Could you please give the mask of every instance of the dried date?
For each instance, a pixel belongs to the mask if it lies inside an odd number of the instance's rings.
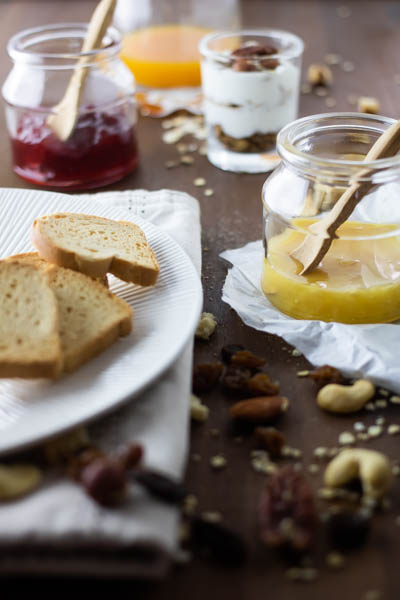
[[[216,385],[220,378],[223,372],[223,367],[222,363],[218,362],[208,363],[200,364],[195,367],[193,371],[193,391],[196,393],[200,393],[209,391]]]
[[[247,386],[249,394],[256,396],[275,395],[279,392],[280,387],[278,383],[272,381],[268,375],[264,373],[257,373],[248,379]]]
[[[243,422],[259,424],[272,421],[287,411],[289,405],[289,401],[286,397],[274,396],[266,396],[264,397],[258,397],[245,400],[236,403],[229,409],[230,416],[239,421]]]
[[[257,356],[251,352],[247,350],[240,350],[233,354],[231,358],[231,362],[232,366],[236,367],[254,369],[258,369],[262,367],[265,363],[265,359],[261,357]]]
[[[345,384],[345,379],[340,371],[336,368],[329,365],[324,365],[309,372],[309,377],[311,378],[321,387],[331,383],[340,384]]]
[[[247,548],[245,542],[239,534],[218,523],[210,522],[198,517],[194,517],[191,521],[191,534],[190,539],[191,543],[195,549],[207,555],[211,558],[226,565],[237,566],[242,565],[245,561],[247,557]]]
[[[222,384],[226,392],[232,395],[238,395],[243,394],[247,395],[248,391],[248,381],[252,375],[252,371],[249,369],[240,368],[230,366],[226,371],[222,379]]]
[[[283,433],[272,427],[256,427],[255,432],[257,447],[265,449],[270,454],[272,458],[276,458],[281,456],[281,452],[283,447],[286,443],[286,439]]]
[[[230,344],[232,345],[227,345],[222,348],[221,351],[221,357],[224,363],[228,365],[231,364],[232,357],[238,352],[246,349],[241,345],[237,344]]]
[[[152,495],[160,499],[169,504],[181,504],[187,495],[187,491],[182,484],[163,474],[149,469],[141,469],[134,472],[133,475],[136,481],[142,485]]]
[[[297,472],[290,466],[286,466],[270,477],[263,490],[260,498],[259,511],[260,534],[261,540],[265,545],[277,548],[282,548],[286,547],[297,552],[308,551],[314,542],[317,520],[317,516],[311,489],[302,475]]]

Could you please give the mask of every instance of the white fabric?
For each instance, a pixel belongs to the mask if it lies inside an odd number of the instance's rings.
[[[400,328],[399,322],[391,324],[351,325],[332,322],[294,319],[282,313],[269,302],[261,290],[260,282],[264,253],[261,240],[238,249],[225,251],[220,255],[234,266],[229,270],[223,289],[222,300],[229,304],[239,315],[246,324],[256,329],[278,335],[300,350],[313,365],[329,364],[338,368],[347,376],[356,377],[362,375],[369,378],[379,385],[400,393],[400,371],[398,365],[398,355]]]
[[[174,551],[177,538],[178,510],[151,498],[137,486],[130,487],[127,501],[116,509],[105,509],[95,504],[75,483],[55,474],[33,494],[0,507],[0,573],[21,572],[136,576],[158,577],[164,573],[168,565],[168,555]],[[145,449],[145,465],[179,478],[183,473],[188,446],[189,402],[193,341],[190,341],[179,359],[163,376],[138,399],[92,425],[90,429],[91,438],[102,448],[112,449],[126,441],[140,441]],[[201,262],[199,205],[194,198],[184,193],[167,190],[153,192],[139,191],[95,193],[87,196],[93,202],[107,202],[126,207],[129,213],[149,220],[172,236],[187,252],[200,274]],[[138,549],[148,547],[155,549],[151,555],[142,555]]]

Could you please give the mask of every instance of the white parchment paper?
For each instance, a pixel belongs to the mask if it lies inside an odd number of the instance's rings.
[[[366,376],[377,384],[391,389],[400,394],[400,331],[399,322],[392,324],[351,325],[319,321],[297,320],[285,315],[271,305],[261,290],[260,284],[262,265],[264,254],[261,240],[247,244],[242,248],[224,251],[220,256],[234,265],[228,272],[222,294],[222,300],[231,306],[246,324],[256,329],[278,335],[300,350],[313,365],[329,364],[338,368],[346,375],[352,377]]]

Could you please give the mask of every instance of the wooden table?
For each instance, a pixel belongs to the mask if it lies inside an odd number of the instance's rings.
[[[399,596],[398,554],[400,550],[400,530],[394,523],[400,508],[400,486],[396,480],[391,497],[392,507],[388,512],[374,516],[372,533],[366,547],[347,556],[345,568],[337,572],[329,571],[323,562],[328,549],[322,526],[313,562],[320,571],[318,579],[312,583],[293,583],[284,576],[288,564],[274,553],[266,550],[258,543],[256,511],[259,496],[265,477],[251,469],[249,454],[254,445],[250,437],[241,444],[234,443],[227,416],[228,402],[218,391],[207,396],[211,416],[206,424],[192,427],[191,454],[200,454],[200,462],[189,460],[186,480],[189,490],[198,497],[200,511],[220,511],[226,524],[241,532],[251,546],[250,560],[243,569],[229,570],[197,558],[187,566],[175,569],[167,580],[157,585],[139,584],[128,582],[91,582],[91,593],[129,593],[130,597],[161,599],[263,599],[284,600],[295,597],[299,600],[362,600],[368,590],[381,590],[382,598],[394,600]],[[202,212],[203,242],[203,274],[205,309],[215,314],[220,324],[210,343],[196,343],[195,362],[214,360],[224,344],[238,343],[267,358],[268,373],[280,380],[282,392],[291,399],[290,412],[281,424],[290,445],[303,449],[305,466],[313,461],[313,449],[318,445],[335,446],[340,431],[351,428],[355,418],[335,418],[323,415],[315,405],[315,389],[311,381],[297,377],[297,371],[308,367],[303,357],[292,357],[290,348],[281,339],[255,331],[245,326],[234,312],[221,302],[221,289],[228,266],[219,257],[220,252],[260,238],[262,229],[260,192],[265,177],[261,175],[240,175],[222,172],[211,166],[204,157],[197,157],[193,165],[167,171],[165,161],[176,157],[176,149],[161,142],[161,124],[157,119],[141,118],[138,128],[142,164],[134,175],[115,185],[113,189],[145,188],[150,189],[173,188],[189,192],[199,199]],[[306,44],[304,65],[322,61],[326,53],[338,53],[356,66],[354,72],[346,72],[340,67],[334,67],[335,79],[331,95],[336,101],[335,111],[355,110],[348,100],[349,95],[366,95],[379,97],[382,114],[399,117],[400,88],[393,75],[400,72],[400,3],[395,1],[365,0],[346,2],[352,13],[347,19],[337,14],[341,2],[318,0],[242,0],[243,25],[256,27],[265,26],[291,30],[302,37]],[[25,27],[60,21],[86,20],[94,4],[94,0],[3,0],[0,4],[0,30],[3,49],[0,60],[0,77],[3,81],[10,67],[5,50],[6,38]],[[1,115],[0,161],[0,183],[7,187],[31,187],[15,177],[10,168],[10,154],[4,121]],[[19,581],[11,579],[5,589],[17,593],[27,589],[51,596],[59,583],[41,580]],[[302,95],[300,115],[327,112],[325,99],[312,95]],[[398,440],[385,435],[368,446],[388,452],[391,458],[399,458]],[[209,457],[220,453],[228,459],[226,470],[217,472],[209,467]],[[206,198],[192,181],[199,176],[205,177],[216,194]],[[388,422],[400,422],[400,409],[393,407],[383,410]],[[63,588],[75,594],[81,590],[83,582],[63,580]],[[316,491],[321,484],[321,472],[312,475],[305,472]],[[369,425],[377,417],[375,413],[361,417]],[[220,437],[210,435],[210,428],[220,429]]]

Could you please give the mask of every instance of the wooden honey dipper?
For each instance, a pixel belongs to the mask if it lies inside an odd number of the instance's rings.
[[[292,252],[291,256],[302,263],[303,268],[299,275],[308,274],[318,266],[328,251],[333,241],[336,237],[336,231],[350,216],[356,206],[373,185],[371,182],[365,182],[359,181],[371,171],[364,167],[356,176],[353,183],[341,196],[330,211],[324,218],[310,226],[309,232],[301,245]],[[394,156],[400,151],[400,120],[392,124],[376,141],[372,146],[362,162],[367,162]]]

